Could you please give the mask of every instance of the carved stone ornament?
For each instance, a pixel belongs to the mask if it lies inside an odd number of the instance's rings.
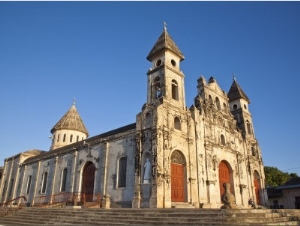
[[[171,162],[174,163],[181,164],[185,164],[185,160],[181,153],[178,151],[174,151],[172,154],[171,158]]]
[[[225,188],[225,192],[222,196],[221,199],[224,204],[221,208],[222,209],[232,209],[236,208],[236,202],[235,197],[230,191],[230,187],[231,187],[230,183],[224,183],[223,186]]]

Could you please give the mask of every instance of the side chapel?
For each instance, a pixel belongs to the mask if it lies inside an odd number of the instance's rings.
[[[222,206],[221,197],[224,192],[223,182],[231,183],[231,192],[235,197],[237,207],[248,208],[250,198],[258,205],[269,206],[264,181],[265,177],[261,151],[256,138],[249,106],[250,100],[234,78],[228,94],[220,88],[215,78],[211,77],[207,80],[201,76],[197,81],[197,89],[193,106],[186,108],[185,97],[184,73],[179,69],[184,56],[164,27],[163,31],[147,56],[147,60],[151,62],[151,67],[147,73],[147,101],[142,107],[141,112],[137,114],[135,123],[89,138],[87,130],[74,104],[51,130],[52,136],[52,143],[49,151],[33,150],[26,151],[5,159],[2,177],[0,183],[0,204],[20,196],[26,196],[28,205],[49,204],[74,199],[78,205],[101,200],[101,207],[166,208],[187,205],[197,208],[218,208]]]

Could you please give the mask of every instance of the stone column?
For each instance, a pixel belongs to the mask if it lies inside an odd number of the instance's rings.
[[[76,173],[76,169],[77,161],[78,151],[76,150],[73,155],[73,164],[71,174],[71,186],[70,191],[72,194],[75,190],[75,183]]]
[[[211,202],[213,199],[212,195],[213,196],[212,186],[215,186],[216,182],[215,180],[208,180],[206,181],[207,187],[207,203],[203,204],[203,208],[216,208],[217,206],[216,204],[212,204]]]
[[[104,160],[105,160],[104,164],[103,181],[103,195],[101,203],[102,208],[106,208],[104,209],[110,208],[110,198],[108,194],[107,193],[107,179],[108,163],[109,147],[109,143],[106,141],[104,142],[105,146],[105,156]]]
[[[141,202],[141,188],[140,184],[141,178],[140,180],[141,174],[141,138],[141,134],[137,134],[139,135],[136,135],[136,144],[135,163],[135,180],[134,191],[134,195],[132,203],[132,208],[140,208]]]
[[[12,159],[11,162],[9,174],[7,181],[7,185],[6,188],[7,186],[5,197],[5,202],[9,201],[11,198],[12,197],[8,197],[10,189],[12,188],[10,187],[15,185],[13,184],[11,184],[12,173],[14,168],[14,159]]]
[[[14,183],[12,193],[12,197],[11,197],[12,199],[18,197],[16,193],[17,192],[17,188],[19,183],[20,172],[20,168],[18,167],[16,170],[15,180]],[[20,161],[20,158],[19,159]]]
[[[25,165],[20,167],[23,167],[24,170],[23,171],[21,186],[19,196],[26,196],[27,194],[25,189],[25,191],[23,194],[24,185],[26,190],[28,185],[28,183],[27,185],[28,181],[25,185],[24,182],[25,178],[25,174],[27,167],[27,165]],[[21,201],[21,200],[20,198],[19,201],[19,205]]]
[[[6,176],[8,172],[8,165],[6,160],[5,160],[3,173],[1,181],[1,189],[0,191],[5,192],[7,191],[4,191],[5,185],[5,180],[6,182],[6,188],[7,186],[7,178]],[[1,193],[0,199],[3,204],[5,201],[5,194]]]
[[[157,133],[156,131],[152,131],[152,176],[151,185],[150,190],[151,188],[151,194],[149,202],[149,207],[152,208],[157,208],[157,163],[157,145],[158,147],[157,140]]]
[[[26,189],[24,193],[23,194],[24,187],[25,185],[25,190],[27,187],[28,186],[26,182],[26,186],[24,183],[26,170],[27,169],[27,165],[22,166],[20,167],[24,167],[24,171],[23,172],[21,185],[20,196],[24,195],[24,196],[28,195],[26,193]]]
[[[37,168],[35,182],[33,193],[33,198],[32,203],[31,205],[33,206],[35,201],[35,197],[37,192],[36,193],[37,187],[37,185],[39,180],[38,176],[39,177],[40,166],[41,162],[39,161],[37,164]]]
[[[52,204],[54,197],[53,198],[55,190],[56,174],[58,162],[58,156],[56,156],[54,162],[54,169],[52,181],[51,191],[50,195],[51,193],[51,197],[49,202],[51,203],[49,204]]]

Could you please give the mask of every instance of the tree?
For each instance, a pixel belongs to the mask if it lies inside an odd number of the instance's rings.
[[[289,180],[294,177],[298,177],[299,176],[295,173],[286,173],[282,171],[275,167],[264,166],[265,176],[265,181],[266,187],[276,187],[282,185]]]

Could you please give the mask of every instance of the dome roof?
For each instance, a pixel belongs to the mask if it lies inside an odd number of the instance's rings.
[[[52,135],[55,131],[60,130],[73,130],[82,132],[88,136],[88,132],[74,104],[73,104],[71,108],[65,114],[56,124],[51,130]]]

